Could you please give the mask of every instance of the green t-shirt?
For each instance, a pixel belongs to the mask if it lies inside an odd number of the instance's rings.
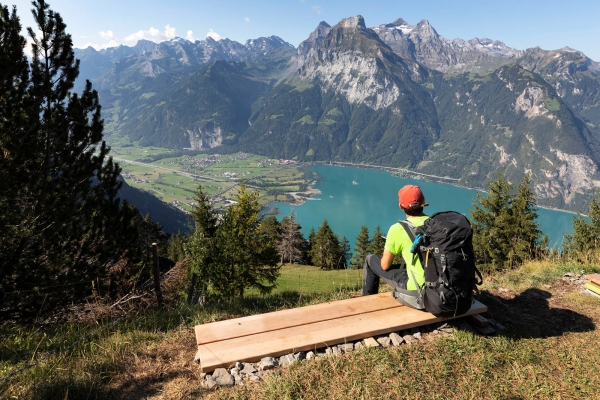
[[[420,288],[422,287],[425,281],[423,268],[418,257],[410,252],[410,248],[413,243],[403,227],[399,222],[390,227],[387,234],[385,246],[384,248],[395,255],[401,253],[403,258],[406,263],[408,276],[407,289],[409,290],[413,290],[417,289],[413,279],[413,274]],[[407,217],[407,220],[415,226],[422,226],[425,220],[429,218],[428,216],[421,216],[417,217]],[[413,258],[415,262],[413,266]]]

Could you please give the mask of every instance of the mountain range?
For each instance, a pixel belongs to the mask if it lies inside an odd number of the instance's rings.
[[[122,46],[97,52],[91,48],[75,51],[81,62],[81,78],[91,79],[101,95],[107,133],[121,132],[140,144],[192,150],[226,152],[242,150],[271,157],[310,161],[340,161],[406,168],[417,172],[459,179],[458,184],[481,189],[502,169],[511,182],[519,182],[525,173],[531,172],[539,204],[586,212],[589,199],[600,185],[600,64],[571,48],[549,51],[538,48],[518,50],[492,39],[450,40],[439,35],[426,19],[413,26],[401,19],[369,29],[360,15],[331,26],[323,21],[297,49],[276,36],[254,39],[242,44],[227,39],[190,42],[180,37],[160,44],[141,40],[135,47]]]

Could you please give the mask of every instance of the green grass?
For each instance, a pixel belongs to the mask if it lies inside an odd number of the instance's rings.
[[[148,93],[144,93],[139,97],[142,99],[146,100],[150,98],[155,96],[156,94],[156,92],[146,92]]]
[[[298,292],[304,294],[316,294],[351,291],[359,290],[362,286],[363,276],[363,270],[331,270],[325,271],[313,266],[300,265],[296,264],[287,264],[281,267],[281,275],[277,281],[277,285],[273,292],[274,294],[286,292]],[[248,294],[259,293],[256,291],[249,291]]]
[[[336,107],[337,108],[332,108],[332,109],[328,111],[326,115],[336,116],[340,116],[343,115],[341,111]]]
[[[590,346],[600,341],[600,331],[595,328],[600,321],[600,302],[595,298],[566,288],[558,279],[566,272],[578,272],[584,267],[559,259],[530,263],[519,269],[487,276],[480,300],[489,307],[489,315],[507,327],[507,332],[493,337],[478,336],[468,331],[457,330],[449,337],[426,336],[419,344],[384,349],[376,348],[353,352],[340,357],[316,358],[271,371],[261,383],[209,391],[200,387],[198,367],[190,361],[195,351],[192,327],[197,324],[357,296],[362,278],[360,270],[322,271],[309,266],[284,265],[276,289],[271,295],[261,296],[248,292],[246,298],[224,303],[211,303],[203,307],[182,305],[172,301],[162,309],[151,309],[134,315],[102,331],[93,333],[96,328],[110,321],[104,317],[97,319],[97,323],[32,326],[26,323],[0,324],[0,377],[6,376],[49,352],[64,349],[85,334],[90,335],[74,347],[51,356],[0,386],[0,398],[49,399],[61,398],[138,399],[154,397],[166,398],[253,399],[402,399],[507,399],[596,398],[600,377],[596,372],[600,361],[600,353],[590,350]],[[600,271],[598,267],[587,267],[588,272]]]
[[[303,124],[313,124],[315,123],[312,117],[312,116],[307,114],[295,122]]]
[[[545,103],[545,107],[550,111],[557,111],[561,108],[557,99],[546,99]]]
[[[210,303],[204,307],[180,305],[173,302],[163,308],[141,312],[97,333],[90,332],[110,321],[102,317],[92,324],[69,324],[32,327],[26,323],[0,324],[0,378],[7,375],[50,351],[66,348],[88,332],[90,336],[71,349],[49,357],[38,365],[19,374],[0,387],[0,398],[49,399],[62,398],[135,399],[149,398],[268,399],[513,399],[596,398],[600,377],[596,372],[600,361],[600,353],[590,350],[590,346],[600,341],[600,331],[595,328],[600,321],[600,300],[567,288],[558,279],[566,272],[578,272],[584,267],[558,259],[530,263],[519,269],[487,276],[480,300],[489,307],[489,315],[507,327],[507,331],[494,337],[484,337],[462,330],[455,330],[450,337],[426,336],[420,343],[386,349],[376,348],[353,352],[340,357],[319,358],[276,369],[268,374],[261,383],[209,391],[200,387],[198,367],[190,361],[195,351],[192,327],[197,324],[351,297],[359,294],[362,271],[321,271],[313,267],[286,264],[282,269],[277,288],[271,295],[261,296],[248,292],[246,298],[224,303]],[[587,267],[588,272],[600,271],[598,267]]]

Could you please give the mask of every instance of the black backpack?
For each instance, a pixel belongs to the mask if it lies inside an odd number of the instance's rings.
[[[413,242],[411,252],[419,257],[425,273],[425,285],[414,291],[395,289],[394,297],[403,304],[428,311],[438,317],[455,317],[468,311],[472,304],[472,294],[477,291],[477,285],[482,284],[482,277],[475,264],[472,240],[472,229],[469,221],[464,215],[452,211],[436,213],[426,220],[422,226],[416,228],[406,221],[399,221]],[[415,277],[408,277],[416,281]]]

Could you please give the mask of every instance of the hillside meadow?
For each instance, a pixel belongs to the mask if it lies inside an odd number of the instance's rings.
[[[321,271],[312,266],[284,265],[276,291],[266,297],[250,293],[245,299],[225,304],[207,304],[203,307],[173,302],[159,309],[153,306],[130,313],[118,319],[101,314],[87,316],[86,322],[20,324],[14,321],[0,326],[0,398],[46,399],[90,398],[105,399],[225,399],[337,399],[397,399],[401,398],[424,399],[484,398],[489,399],[594,398],[600,385],[600,376],[595,372],[600,362],[600,353],[591,350],[590,343],[599,343],[600,299],[584,293],[581,285],[562,277],[569,272],[580,274],[583,266],[555,259],[529,263],[516,270],[486,276],[480,298],[489,308],[488,315],[507,327],[506,331],[491,337],[480,336],[467,331],[454,330],[451,337],[425,340],[415,344],[385,349],[377,348],[358,351],[341,356],[307,360],[274,370],[258,383],[226,389],[209,390],[201,387],[199,366],[192,361],[195,352],[194,325],[224,319],[347,298],[360,295],[361,270]],[[585,266],[587,273],[600,271],[599,267]],[[24,367],[37,361],[37,365],[19,372]]]

